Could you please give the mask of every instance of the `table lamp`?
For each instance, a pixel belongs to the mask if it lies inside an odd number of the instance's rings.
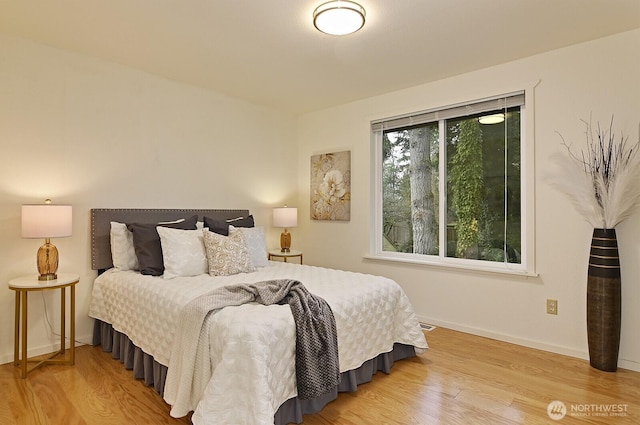
[[[288,228],[297,226],[297,208],[290,208],[286,206],[285,207],[275,208],[273,210],[273,226],[284,228],[284,230],[281,234],[280,240],[281,248],[281,252],[290,252],[291,240],[291,235],[288,231]]]
[[[65,237],[70,237],[72,234],[72,206],[68,205],[53,205],[48,198],[44,204],[40,204],[22,205],[22,238],[45,238],[45,244],[39,248],[37,255],[37,264],[39,275],[38,280],[45,281],[57,279],[58,261],[59,257],[57,248],[50,242],[50,238]]]

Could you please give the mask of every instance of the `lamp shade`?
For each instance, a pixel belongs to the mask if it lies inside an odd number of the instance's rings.
[[[72,236],[72,205],[64,205],[38,204],[40,205],[23,205],[21,214],[22,220],[22,238],[49,238],[68,237]]]
[[[297,226],[297,208],[283,207],[279,208],[273,208],[273,226],[276,227],[289,228]]]

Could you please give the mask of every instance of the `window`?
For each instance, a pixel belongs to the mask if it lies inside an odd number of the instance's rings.
[[[406,116],[372,122],[374,160],[373,184],[375,188],[372,251],[374,257],[499,271],[528,272],[525,208],[526,182],[523,164],[525,93],[511,94]]]

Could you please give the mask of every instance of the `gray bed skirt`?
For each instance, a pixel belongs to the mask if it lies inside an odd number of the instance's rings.
[[[301,400],[296,397],[289,399],[281,405],[274,417],[274,424],[281,425],[292,423],[300,424],[303,420],[303,415],[317,413],[327,404],[336,399],[339,392],[351,392],[356,391],[359,384],[369,382],[378,370],[388,374],[395,361],[415,356],[415,347],[402,344],[395,344],[391,352],[381,354],[365,362],[360,368],[341,373],[341,383],[330,392],[311,400]],[[153,385],[154,389],[162,396],[167,372],[167,367],[155,361],[153,357],[145,353],[130,340],[126,335],[114,330],[110,324],[97,320],[94,325],[93,344],[102,346],[103,351],[112,353],[112,357],[119,360],[128,369],[133,370],[135,379],[143,379],[147,385]]]

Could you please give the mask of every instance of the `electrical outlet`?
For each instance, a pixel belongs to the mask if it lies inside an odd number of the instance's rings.
[[[546,310],[547,314],[557,315],[558,313],[558,301],[554,299],[547,299],[546,302]]]

